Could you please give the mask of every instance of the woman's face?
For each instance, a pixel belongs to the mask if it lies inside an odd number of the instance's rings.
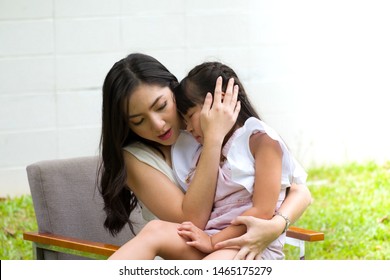
[[[128,102],[128,123],[133,132],[141,137],[158,143],[167,146],[175,143],[180,133],[180,120],[177,111],[173,93],[169,87],[163,87],[155,85],[140,84],[132,94]]]

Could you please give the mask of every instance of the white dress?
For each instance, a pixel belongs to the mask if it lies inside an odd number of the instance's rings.
[[[252,206],[252,197],[255,178],[255,160],[250,150],[249,143],[250,136],[256,133],[265,133],[274,140],[278,141],[283,151],[281,184],[278,202],[275,206],[275,211],[277,211],[285,198],[286,190],[294,182],[298,184],[305,184],[307,175],[303,169],[292,156],[284,142],[277,133],[263,122],[255,118],[249,118],[241,128],[237,129],[224,146],[222,152],[226,160],[219,168],[216,193],[214,201],[214,206],[209,221],[206,226],[205,231],[209,234],[214,234],[228,226],[233,219],[241,214]],[[182,188],[186,190],[193,175],[197,161],[201,152],[201,147],[190,134],[183,132],[174,146],[172,150],[172,158],[174,173]],[[262,254],[261,258],[266,259],[284,259],[283,248],[286,234],[282,234],[279,238],[270,244]]]

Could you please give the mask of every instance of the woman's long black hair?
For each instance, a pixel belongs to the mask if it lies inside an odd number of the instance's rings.
[[[225,93],[229,78],[234,78],[234,84],[239,86],[238,99],[241,104],[241,109],[236,122],[239,127],[243,126],[246,120],[251,117],[261,118],[251,104],[244,88],[235,71],[228,66],[219,62],[205,62],[192,69],[185,78],[181,81],[179,86],[175,92],[176,103],[179,111],[184,115],[191,108],[197,105],[203,105],[207,93],[210,92],[213,96],[217,78],[221,75],[223,81],[222,91]]]
[[[126,179],[127,177],[123,154],[123,148],[133,142],[140,141],[153,145],[150,141],[143,139],[136,134],[129,128],[128,123],[127,104],[131,95],[138,86],[142,84],[157,85],[164,87],[169,87],[173,92],[178,85],[177,79],[167,68],[154,58],[150,56],[138,53],[134,53],[126,57],[115,63],[108,73],[104,81],[103,88],[102,117],[102,129],[100,142],[101,162],[98,171],[98,183],[100,191],[104,201],[104,210],[106,214],[106,218],[104,222],[104,226],[114,237],[123,227],[127,223],[134,234],[133,227],[129,218],[131,213],[137,205],[137,199],[127,186]]]

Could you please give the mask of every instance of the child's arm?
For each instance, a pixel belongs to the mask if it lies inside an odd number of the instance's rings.
[[[282,151],[279,143],[271,138],[266,134],[262,134],[258,133],[253,135],[250,139],[250,147],[255,159],[255,180],[253,196],[253,206],[240,215],[243,216],[251,216],[268,220],[273,217],[278,198],[280,191],[282,171]],[[232,225],[212,236],[212,244],[214,245],[221,241],[242,235],[246,232],[246,227],[242,225],[238,226]]]
[[[239,87],[234,85],[234,79],[229,80],[225,93],[222,92],[222,77],[217,78],[213,101],[210,92],[206,97],[201,113],[201,124],[204,140],[202,151],[196,169],[194,176],[188,188],[183,200],[183,212],[187,213],[188,220],[192,221],[202,228],[206,225],[209,216],[211,212],[214,198],[221,152],[223,141],[226,135],[235,123],[240,110],[240,103],[237,99]],[[209,206],[206,209],[205,205]]]
[[[278,142],[273,140],[266,134],[254,134],[250,140],[250,146],[255,159],[255,183],[253,197],[253,206],[242,214],[242,216],[251,216],[268,220],[273,217],[280,190],[282,169],[282,151]],[[195,247],[204,252],[209,253],[215,250],[215,244],[225,240],[243,235],[246,231],[245,225],[233,225],[229,226],[220,232],[210,237],[202,233],[190,224],[183,225],[179,227],[179,234],[186,236],[191,240],[188,244]]]

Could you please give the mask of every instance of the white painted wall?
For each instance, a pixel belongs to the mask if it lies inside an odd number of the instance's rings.
[[[100,131],[101,87],[104,77],[114,62],[131,52],[144,52],[156,57],[181,79],[193,66],[206,60],[219,60],[232,66],[238,73],[264,119],[279,132],[305,167],[356,160],[387,160],[390,155],[387,122],[390,118],[387,97],[390,92],[390,29],[389,9],[385,1],[320,1],[196,0],[140,0],[0,0],[0,196],[17,195],[29,192],[25,170],[26,165],[40,160],[91,155],[97,154]]]

